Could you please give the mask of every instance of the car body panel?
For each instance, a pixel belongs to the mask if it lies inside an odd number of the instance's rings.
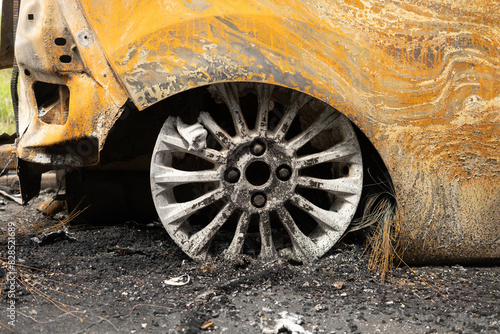
[[[108,64],[99,42],[92,34],[78,3],[61,1],[62,7],[54,0],[39,1],[27,0],[21,4],[16,42],[16,57],[20,72],[18,157],[26,161],[49,165],[79,166],[96,164],[107,133],[121,113],[121,108],[127,99],[126,93]],[[69,88],[69,95],[66,107],[67,119],[62,124],[43,120],[38,109],[42,107],[37,99],[35,85],[40,83]],[[64,39],[64,45],[57,45],[56,39]],[[62,14],[70,12],[75,14],[66,16]],[[70,61],[64,61],[63,57],[69,57]]]
[[[404,229],[402,238],[408,240],[405,258],[413,263],[489,261],[500,258],[500,85],[500,4],[496,1],[481,0],[472,2],[427,0],[415,1],[348,0],[344,1],[241,1],[201,0],[139,1],[80,0],[82,10],[75,1],[61,1],[65,20],[74,39],[83,28],[95,35],[97,49],[89,50],[76,43],[82,55],[83,73],[67,72],[62,80],[74,91],[83,91],[85,97],[92,91],[97,95],[80,103],[87,108],[75,112],[74,121],[69,122],[64,137],[59,137],[32,122],[25,117],[37,113],[24,105],[25,140],[21,137],[17,154],[23,159],[36,163],[65,164],[69,161],[53,159],[40,148],[89,137],[95,138],[100,149],[127,96],[141,110],[182,91],[219,82],[234,81],[262,82],[284,86],[307,93],[328,103],[349,117],[373,143],[390,172]],[[110,85],[99,85],[99,69],[112,70]],[[16,43],[17,51],[23,47],[21,36]],[[78,162],[82,166],[95,160]]]

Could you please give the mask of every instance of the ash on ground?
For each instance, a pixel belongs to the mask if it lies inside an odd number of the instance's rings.
[[[35,210],[36,206],[55,194],[55,189],[45,189],[40,197],[25,208],[3,197],[0,202],[0,227],[3,235],[0,255],[4,262],[7,257],[7,241],[5,234],[8,222],[15,221],[17,225],[16,245],[17,281],[15,294],[16,316],[15,326],[9,326],[6,307],[10,301],[5,280],[2,286],[0,322],[17,333],[238,333],[500,333],[500,308],[499,267],[431,266],[411,268],[402,265],[382,284],[379,275],[368,270],[364,246],[344,241],[316,263],[301,264],[280,260],[264,263],[248,257],[229,262],[217,259],[201,263],[190,260],[171,240],[159,223],[144,224],[112,222],[103,227],[85,223],[65,223],[63,213],[48,220]],[[33,242],[33,237],[41,238],[48,232],[63,231],[42,243]],[[181,278],[188,284],[166,284],[171,278]],[[6,269],[1,267],[0,277],[6,277]],[[15,184],[10,188],[15,196]]]

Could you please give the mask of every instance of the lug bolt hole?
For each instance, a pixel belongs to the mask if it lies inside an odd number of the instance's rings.
[[[227,169],[226,170],[224,173],[224,178],[227,182],[231,183],[235,183],[239,180],[240,176],[240,171],[236,168],[232,167]]]
[[[276,174],[279,180],[284,181],[288,181],[290,178],[292,174],[292,171],[290,167],[286,165],[282,165],[278,167],[276,171]]]
[[[348,165],[343,165],[341,169],[342,175],[346,176],[347,175],[348,175],[350,170]]]
[[[251,144],[251,146],[250,150],[252,154],[256,156],[260,156],[264,154],[266,150],[266,146],[265,143],[259,140],[258,140]]]
[[[251,200],[253,205],[258,208],[261,208],[265,206],[267,200],[265,194],[261,193],[257,193],[253,195],[252,196]]]

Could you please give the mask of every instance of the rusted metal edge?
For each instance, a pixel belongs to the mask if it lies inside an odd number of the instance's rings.
[[[17,166],[17,157],[16,152],[17,148],[15,144],[5,144],[0,146],[0,167],[1,169],[0,176],[6,173],[7,171],[12,170],[16,170]]]

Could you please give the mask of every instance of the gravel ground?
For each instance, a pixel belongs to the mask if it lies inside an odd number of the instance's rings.
[[[43,231],[60,228],[61,214],[50,220],[44,220],[35,209],[38,204],[53,195],[53,190],[48,189],[30,206],[22,207],[5,198],[0,201],[0,227],[5,235],[9,222],[16,222],[16,274],[18,279],[12,296],[5,266],[0,271],[3,278],[0,317],[0,332],[37,333],[238,333],[500,333],[500,316],[499,267],[465,267],[459,266],[399,267],[384,284],[377,273],[369,272],[363,246],[346,240],[314,264],[299,264],[280,260],[270,263],[263,263],[246,257],[230,262],[216,259],[205,263],[194,262],[183,254],[158,223],[139,225],[133,222],[109,222],[108,226],[75,223],[67,226],[68,232],[46,236]],[[8,249],[7,238],[3,237],[0,244],[0,257],[6,261]],[[8,306],[15,302],[15,323],[10,322]],[[2,188],[16,189],[13,181]],[[181,286],[170,278],[179,278]]]

